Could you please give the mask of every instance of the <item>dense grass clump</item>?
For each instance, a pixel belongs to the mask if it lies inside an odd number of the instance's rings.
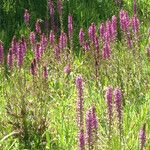
[[[130,8],[131,4],[127,5],[126,1],[113,1],[109,2],[93,1],[55,1],[49,0],[39,6],[45,8],[47,12],[44,19],[33,15],[32,7],[27,8],[23,7],[21,18],[24,22],[17,29],[21,33],[14,34],[10,43],[0,41],[0,103],[1,107],[0,114],[0,149],[29,149],[40,150],[44,149],[53,150],[72,150],[76,149],[81,150],[116,150],[128,149],[150,150],[150,141],[150,118],[149,116],[150,104],[149,100],[150,96],[149,88],[150,88],[149,68],[150,54],[150,28],[147,28],[147,24],[143,25],[139,16],[141,9],[138,9],[139,4],[134,0],[132,9]],[[86,11],[90,6],[94,7],[94,12]],[[102,14],[99,14],[99,7],[105,10]],[[133,9],[132,14],[128,11]],[[31,19],[38,17],[35,21]],[[106,14],[106,8],[109,8]],[[113,6],[111,11],[110,5]],[[9,4],[8,2],[2,4]],[[97,22],[96,18],[99,18]]]

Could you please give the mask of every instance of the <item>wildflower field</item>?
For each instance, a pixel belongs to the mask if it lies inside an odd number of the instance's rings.
[[[10,0],[0,2],[0,150],[150,150],[150,8],[150,0],[30,0],[26,1]]]

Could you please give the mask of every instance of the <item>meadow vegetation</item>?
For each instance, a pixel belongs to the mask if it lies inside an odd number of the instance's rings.
[[[5,150],[31,149],[36,150],[72,150],[76,149],[81,150],[150,150],[150,145],[150,66],[150,16],[148,16],[150,3],[145,0],[134,1],[120,0],[103,1],[97,0],[89,0],[85,1],[73,0],[68,1],[56,0],[31,1],[3,0],[0,9],[0,21],[1,25],[0,29],[0,103],[1,107],[0,112],[0,149]]]

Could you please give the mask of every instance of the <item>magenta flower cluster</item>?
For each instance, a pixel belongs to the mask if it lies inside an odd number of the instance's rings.
[[[108,120],[110,128],[112,124],[113,114],[113,102],[115,105],[116,115],[118,119],[119,129],[121,126],[123,118],[121,117],[123,117],[122,110],[123,112],[122,103],[122,93],[120,89],[119,87],[118,89],[118,87],[113,90],[113,89],[110,85],[108,88],[107,86],[105,97],[105,99],[107,106]],[[114,98],[114,102],[113,100]]]

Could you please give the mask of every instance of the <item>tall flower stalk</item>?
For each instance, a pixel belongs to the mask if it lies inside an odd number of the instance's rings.
[[[12,48],[10,48],[8,53],[7,60],[7,64],[10,70],[12,70],[13,66],[13,55]]]
[[[120,141],[121,143],[122,135],[122,125],[123,121],[122,108],[122,94],[121,90],[117,87],[116,89],[115,87],[114,94],[114,98],[116,110],[116,112],[118,120],[118,126],[120,134]]]
[[[106,88],[105,99],[107,106],[107,111],[108,119],[109,133],[109,141],[111,139],[112,127],[113,113],[113,90],[111,86],[110,86]]]
[[[72,51],[73,47],[73,20],[71,15],[69,15],[68,18],[68,33],[70,44],[70,48]]]
[[[84,119],[83,121],[84,117],[83,118],[84,114],[84,108],[83,104],[84,105],[83,90],[83,80],[81,76],[77,76],[76,78],[76,82],[77,96],[77,124],[79,129],[79,133],[78,142],[79,143],[78,146],[79,146],[78,148],[79,150],[83,150],[84,148]]]
[[[61,30],[63,30],[63,24],[62,15],[63,7],[62,0],[57,0],[57,7],[60,21],[61,26]]]
[[[86,114],[86,139],[88,147],[89,150],[94,149],[92,148],[96,147],[97,133],[98,126],[98,122],[96,114],[96,110],[94,106],[88,110]]]
[[[53,0],[48,0],[49,11],[50,13],[51,27],[53,31],[55,30],[55,26],[54,17],[54,13],[55,13]]]

